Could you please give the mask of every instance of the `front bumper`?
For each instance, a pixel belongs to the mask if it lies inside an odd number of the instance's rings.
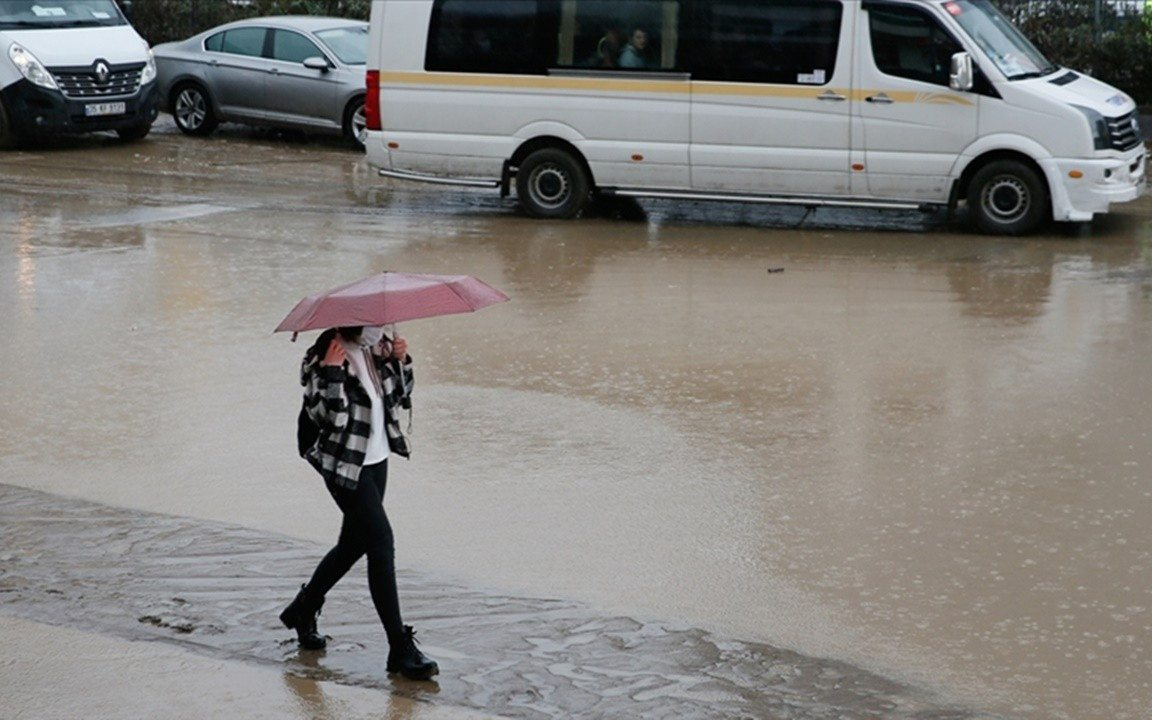
[[[99,102],[125,102],[125,114],[91,117],[85,117],[85,106],[97,100],[92,98],[83,100],[68,98],[60,91],[40,87],[26,80],[21,80],[0,91],[9,118],[17,134],[28,136],[56,134],[69,134],[133,128],[152,123],[158,115],[158,103],[157,82],[151,82],[143,86],[133,95],[114,97],[100,97]]]
[[[1053,208],[1055,220],[1089,221],[1094,214],[1107,212],[1111,204],[1126,202],[1139,198],[1145,191],[1148,159],[1145,149],[1141,146],[1121,156],[1113,158],[1085,160],[1079,159],[1053,159],[1048,161],[1045,170],[1048,175],[1053,192]]]

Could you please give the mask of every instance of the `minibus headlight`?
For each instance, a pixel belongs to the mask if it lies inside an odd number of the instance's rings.
[[[142,71],[141,78],[141,85],[146,84],[154,80],[157,75],[157,70],[153,52],[149,48],[147,61]]]
[[[1111,141],[1107,123],[1102,114],[1090,108],[1077,105],[1072,106],[1086,116],[1093,134],[1094,149],[1099,150],[1106,150],[1111,149]]]
[[[24,77],[31,82],[36,85],[50,89],[58,89],[56,81],[39,60],[33,55],[18,44],[12,44],[8,51],[9,58]]]

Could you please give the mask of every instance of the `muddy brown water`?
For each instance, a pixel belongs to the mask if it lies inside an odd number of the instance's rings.
[[[333,538],[339,517],[309,469],[291,454],[301,346],[269,332],[301,296],[382,269],[472,273],[507,291],[513,302],[475,314],[403,325],[419,369],[412,462],[395,462],[387,495],[414,620],[433,631],[446,674],[501,658],[529,636],[553,637],[544,671],[496,681],[505,712],[519,713],[511,688],[540,692],[575,682],[586,656],[559,641],[587,621],[605,638],[625,626],[782,653],[850,677],[886,682],[923,710],[1029,718],[1143,718],[1152,704],[1152,444],[1152,203],[1141,199],[1096,222],[1026,239],[993,239],[958,231],[938,216],[655,202],[607,206],[578,223],[530,222],[489,193],[395,184],[372,177],[360,156],[332,144],[266,137],[233,127],[204,142],[180,137],[167,126],[139,145],[89,138],[7,153],[0,160],[8,189],[0,198],[0,363],[4,364],[0,483],[122,510],[121,528],[155,528],[157,513],[206,529],[220,523],[252,536],[259,555],[298,542],[290,571],[274,562],[259,584],[246,577],[231,590],[209,561],[208,588],[243,605],[213,615],[221,648],[298,671],[264,616],[307,572],[306,556]],[[364,649],[330,654],[350,682],[378,685],[366,659],[378,650],[355,579],[339,618]],[[83,573],[91,558],[44,534],[10,499],[4,496],[5,528],[24,527],[24,544],[47,541],[60,574]],[[697,678],[702,657],[672,653],[658,643],[620,660],[628,672]],[[751,716],[781,716],[771,672],[757,666],[741,696]],[[64,602],[25,603],[0,593],[0,610],[68,625],[76,610]],[[639,709],[636,688],[608,672],[592,692],[613,698],[601,715]],[[93,600],[113,633],[126,633],[116,605],[166,601],[134,590]],[[523,603],[523,616],[502,629],[498,611],[477,627],[487,597]],[[884,711],[847,697],[830,704],[846,717],[886,717]],[[457,674],[441,701],[479,707]],[[165,575],[185,592],[202,577],[172,562]],[[556,689],[551,711],[598,713]],[[197,634],[137,622],[127,625],[183,642]],[[160,543],[143,563],[164,564],[178,549]],[[25,593],[47,593],[50,577],[32,574]],[[21,553],[9,551],[0,567],[9,579]],[[798,703],[795,717],[821,717],[814,704]],[[643,708],[690,709],[667,697]]]

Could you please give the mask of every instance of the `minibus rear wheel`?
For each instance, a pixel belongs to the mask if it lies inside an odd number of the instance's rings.
[[[520,205],[528,215],[535,218],[568,219],[576,217],[587,203],[589,195],[589,179],[581,163],[570,153],[554,146],[537,150],[528,155],[520,165],[516,175],[517,194]]]
[[[1004,159],[990,162],[975,173],[969,187],[968,204],[977,228],[986,234],[1015,236],[1027,234],[1037,229],[1045,220],[1048,215],[1050,204],[1047,187],[1044,181],[1034,169],[1020,161]]]

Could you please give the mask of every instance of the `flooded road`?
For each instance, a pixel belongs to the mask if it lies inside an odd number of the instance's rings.
[[[895,683],[927,707],[1019,718],[1144,718],[1152,700],[1152,206],[1147,197],[1087,227],[1059,228],[1048,236],[1006,241],[963,233],[932,216],[658,202],[602,208],[598,217],[567,223],[523,219],[491,193],[431,188],[377,180],[351,151],[227,130],[205,142],[179,137],[168,126],[138,145],[85,139],[0,156],[8,190],[0,198],[0,325],[4,338],[0,483],[112,506],[246,528],[274,548],[280,535],[319,553],[334,538],[340,517],[312,471],[294,455],[297,362],[304,346],[269,332],[301,296],[383,269],[473,274],[509,293],[513,302],[472,315],[414,322],[402,327],[418,364],[413,460],[395,466],[387,500],[398,540],[397,563],[415,578],[410,596],[447,676],[526,633],[493,623],[465,632],[437,612],[437,596],[458,610],[463,597],[544,598],[585,616],[693,629],[728,642],[778,648]],[[0,613],[69,625],[67,605],[27,606],[0,593]],[[303,559],[295,575],[265,577],[260,603],[286,602],[309,568]],[[63,568],[88,562],[68,549],[67,535],[47,538]],[[845,717],[886,717],[884,710],[845,701]],[[623,691],[603,712],[626,714],[634,697]],[[14,555],[0,563],[0,583],[11,576]],[[765,678],[760,699],[779,698]],[[250,648],[239,655],[283,661]],[[364,607],[340,619],[363,622]],[[676,676],[676,657],[659,673]]]

